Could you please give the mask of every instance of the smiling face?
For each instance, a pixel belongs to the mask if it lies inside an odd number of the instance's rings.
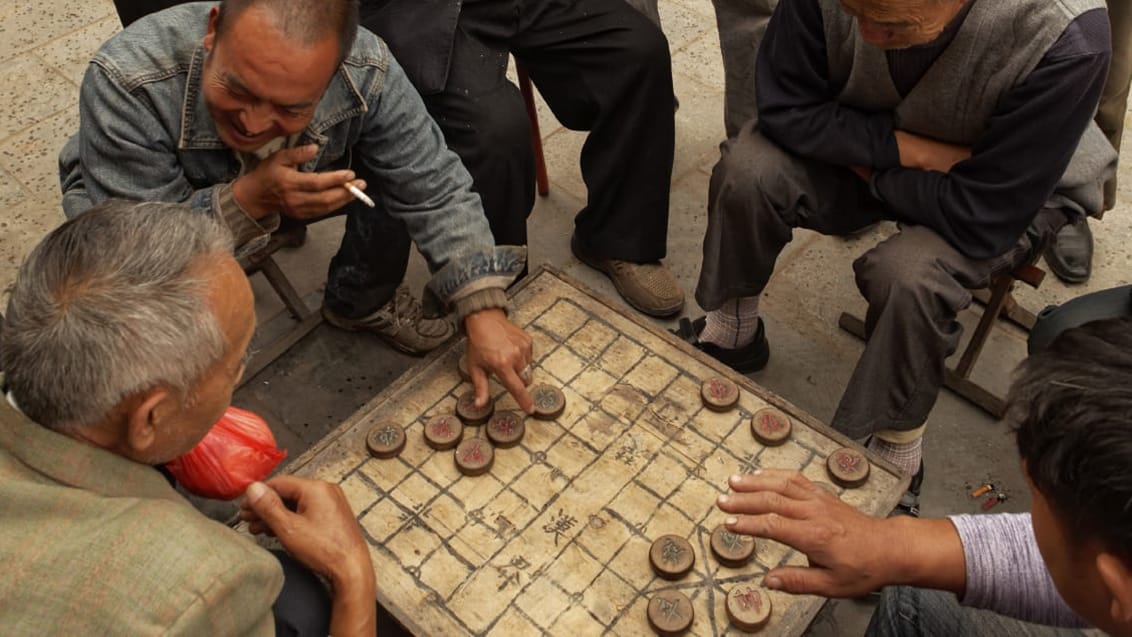
[[[935,40],[945,29],[969,0],[840,0],[842,10],[856,19],[860,35],[865,42],[880,49],[899,49],[926,44]]]
[[[273,139],[299,133],[309,123],[324,92],[338,65],[339,48],[336,36],[331,34],[305,46],[285,37],[274,24],[269,10],[261,6],[252,6],[228,20],[219,36],[216,31],[218,9],[213,7],[203,45],[208,53],[203,70],[203,97],[221,139],[228,147],[241,152],[252,152]]]

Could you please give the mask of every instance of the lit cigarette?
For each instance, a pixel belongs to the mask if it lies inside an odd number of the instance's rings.
[[[351,183],[347,183],[343,185],[351,194],[371,208],[375,208],[375,202],[362,191]]]

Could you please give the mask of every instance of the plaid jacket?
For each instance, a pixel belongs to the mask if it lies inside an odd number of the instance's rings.
[[[154,469],[49,430],[28,420],[0,397],[0,574],[0,632],[6,635],[92,635],[101,634],[274,635],[272,607],[284,579],[278,560],[244,537],[196,512]]]

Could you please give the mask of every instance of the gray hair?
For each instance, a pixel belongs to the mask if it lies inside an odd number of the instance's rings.
[[[352,49],[357,33],[359,21],[359,0],[221,0],[215,22],[216,40],[220,39],[229,22],[234,22],[245,10],[259,5],[269,11],[275,26],[281,34],[301,46],[311,46],[328,35],[334,35],[338,42],[338,64],[342,63]]]
[[[111,199],[54,229],[25,259],[10,290],[5,323],[0,336],[0,365],[16,403],[31,420],[56,431],[72,431],[103,420],[123,399],[156,386],[168,387],[187,400],[199,378],[225,354],[226,339],[208,302],[208,283],[201,275],[202,259],[232,253],[232,240],[227,230],[212,218],[178,204],[129,202]]]

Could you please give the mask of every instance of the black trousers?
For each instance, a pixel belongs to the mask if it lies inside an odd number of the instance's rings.
[[[280,637],[324,637],[329,634],[332,604],[331,596],[319,578],[312,572],[284,551],[274,550],[270,552],[280,561],[284,574],[283,587],[273,606],[276,635]],[[382,607],[377,604],[377,634],[387,637],[407,637],[411,635]]]
[[[272,608],[275,621],[276,635],[280,637],[297,637],[329,634],[332,600],[326,588],[315,574],[285,552],[280,550],[270,551],[279,561],[284,571],[284,582],[283,587]]]
[[[576,233],[590,253],[639,263],[665,257],[670,182],[674,148],[674,108],[670,57],[666,40],[657,26],[625,3],[600,0],[464,0],[460,9],[446,84],[441,92],[423,96],[426,106],[442,129],[449,147],[460,156],[472,176],[498,244],[527,244],[526,220],[535,204],[534,162],[526,113],[518,88],[505,78],[509,53],[521,61],[557,119],[570,129],[591,131],[581,151],[580,169],[588,190],[587,203],[575,218]],[[363,24],[378,33],[398,27],[388,17],[367,20],[363,11]],[[413,66],[405,56],[434,54],[434,50],[422,47],[415,51],[393,50],[407,68]]]

